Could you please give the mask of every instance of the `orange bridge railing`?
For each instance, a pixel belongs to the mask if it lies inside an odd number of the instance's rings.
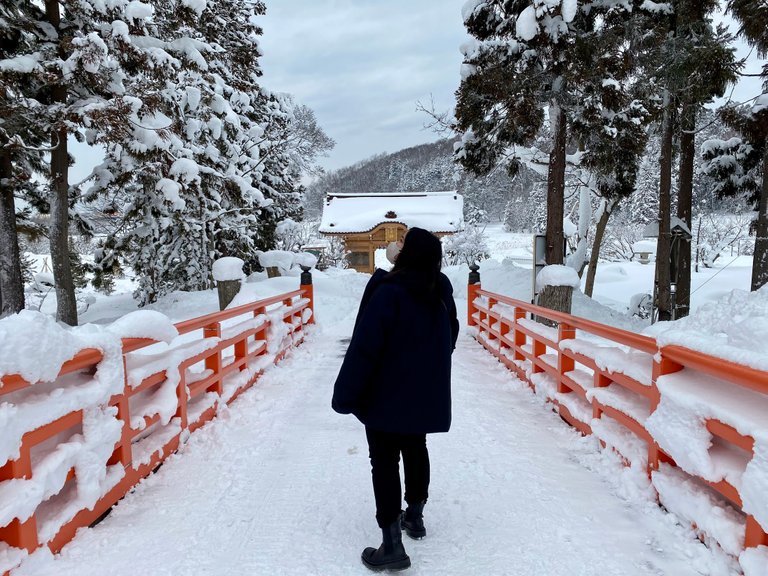
[[[662,504],[690,524],[705,541],[715,540],[725,552],[737,557],[745,550],[768,545],[768,523],[765,519],[768,497],[755,481],[748,492],[752,506],[745,506],[746,469],[760,464],[755,456],[755,438],[747,432],[758,430],[768,439],[768,413],[755,408],[768,406],[768,372],[675,345],[658,346],[656,339],[548,309],[481,289],[478,271],[473,267],[468,288],[468,324],[476,340],[538,394],[543,394],[563,419],[585,435],[595,434],[603,447],[608,446],[618,453],[625,464],[645,468]],[[672,395],[688,393],[704,406],[697,422],[711,437],[708,457],[721,474],[702,473],[695,461],[689,462],[687,441],[675,443],[681,434],[667,436],[659,409],[662,404],[666,415],[675,409]],[[682,485],[695,501],[686,503],[673,487]],[[718,522],[709,522],[706,513],[714,510]],[[760,509],[762,524],[748,510]],[[550,320],[554,328],[536,321],[536,317]],[[729,529],[722,531],[723,517]],[[768,548],[760,551],[768,559]]]
[[[119,438],[112,448],[108,446],[101,474],[107,482],[107,491],[94,501],[84,502],[78,492],[77,466],[54,469],[47,481],[46,492],[30,506],[12,502],[2,502],[3,487],[37,489],[41,479],[36,477],[36,466],[42,456],[51,455],[74,437],[83,438],[85,409],[72,411],[23,434],[16,457],[0,466],[0,511],[13,518],[0,527],[0,556],[5,558],[0,574],[6,573],[40,546],[47,546],[55,553],[74,537],[76,531],[95,522],[131,489],[173,453],[189,434],[214,418],[220,405],[231,401],[255,383],[266,367],[280,360],[290,348],[304,341],[306,325],[313,323],[313,289],[310,276],[306,273],[298,290],[175,324],[182,343],[157,349],[155,340],[123,338],[124,389],[111,397],[106,405],[94,407],[112,416]],[[98,349],[85,349],[64,364],[55,383],[43,383],[47,390],[77,386],[78,379],[92,377],[103,357]],[[20,376],[7,375],[0,378],[0,404],[42,383],[24,381]],[[168,393],[163,408],[152,401],[170,384],[171,406],[168,411]],[[50,483],[57,485],[51,495]]]

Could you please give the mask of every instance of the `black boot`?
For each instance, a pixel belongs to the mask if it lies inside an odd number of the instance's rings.
[[[361,556],[362,562],[370,569],[375,571],[388,570],[403,570],[411,566],[411,562],[409,557],[406,552],[402,543],[402,537],[399,519],[387,527],[382,529],[383,542],[378,549],[367,547],[363,552]]]
[[[426,536],[426,532],[423,520],[423,510],[426,503],[427,502],[423,501],[412,505],[409,504],[406,510],[401,517],[401,526],[408,536],[413,539],[420,540]]]

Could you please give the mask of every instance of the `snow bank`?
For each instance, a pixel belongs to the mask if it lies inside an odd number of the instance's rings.
[[[243,270],[244,262],[242,259],[235,257],[224,257],[217,260],[213,263],[212,270],[213,277],[217,282],[224,281],[244,280],[244,275]]]
[[[576,289],[580,287],[581,281],[576,270],[570,267],[561,265],[547,265],[536,275],[536,287],[539,292],[546,286],[570,286]]]
[[[655,337],[660,347],[673,344],[679,345],[763,371],[768,370],[768,284],[755,292],[748,292],[741,290],[732,290],[723,300],[708,303],[695,310],[690,316],[673,322],[661,322],[646,329],[644,333]]]
[[[281,250],[272,250],[264,252],[260,251],[255,252],[262,267],[276,267],[284,271],[289,271],[295,266],[306,266],[312,268],[317,264],[317,257],[311,253],[305,252],[298,253]]]
[[[124,315],[107,327],[108,331],[122,338],[134,338],[151,339],[160,342],[170,342],[178,336],[178,331],[175,326],[167,316],[159,312],[150,310],[138,310]]]

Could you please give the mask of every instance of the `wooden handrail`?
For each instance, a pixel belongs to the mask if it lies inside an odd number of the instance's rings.
[[[576,328],[637,349],[649,353],[655,353],[658,349],[655,339],[625,330],[556,311],[499,294],[497,294],[480,289],[476,293],[481,296],[489,297],[500,303],[508,304],[514,307],[523,309],[532,314],[543,317],[560,323],[564,323]]]
[[[105,404],[117,408],[116,418],[122,422],[122,433],[104,466],[123,465],[124,474],[117,484],[96,502],[79,511],[62,525],[54,536],[46,541],[39,541],[36,513],[23,522],[16,519],[0,529],[0,543],[32,552],[45,544],[55,553],[74,536],[78,528],[89,525],[176,450],[185,437],[216,416],[220,403],[230,403],[260,377],[268,363],[277,362],[287,353],[288,349],[301,343],[305,337],[304,327],[314,322],[313,293],[311,275],[304,273],[300,289],[174,324],[180,335],[203,329],[193,337],[210,345],[190,357],[169,356],[167,365],[159,365],[154,373],[148,374],[134,387],[129,384],[127,371],[122,390],[113,394]],[[33,477],[31,454],[35,446],[77,427],[83,419],[83,407],[26,432],[21,436],[18,456],[0,466],[0,477],[3,481]],[[160,412],[132,414],[131,398],[168,383],[171,376],[171,369],[175,378],[170,384],[175,387],[176,411],[172,421],[161,421]],[[81,370],[94,371],[103,357],[101,350],[90,348],[79,352],[61,366],[57,378]],[[282,305],[277,311],[277,317],[267,318],[258,326],[253,327],[251,322],[244,323],[242,332],[236,326],[222,339],[221,322],[235,317],[260,314],[272,305]],[[146,460],[134,461],[135,443],[150,440],[154,427],[171,427],[172,435],[162,437],[162,445],[153,450]],[[265,343],[268,326],[280,322],[289,324],[287,335],[280,340],[278,350],[269,352]],[[6,394],[34,385],[18,375],[4,375],[0,381],[0,402]],[[122,340],[122,356],[157,343],[153,338],[127,338]],[[187,367],[199,363],[205,363],[206,377],[187,383]],[[192,419],[188,403],[198,399],[205,402],[202,412],[195,412]],[[132,416],[138,417],[143,424],[141,432],[132,428]],[[70,482],[76,477],[72,469],[60,481]],[[233,353],[233,361],[224,363],[222,355]]]
[[[661,463],[677,466],[641,422],[618,407],[601,402],[598,393],[591,397],[581,385],[567,375],[575,366],[574,361],[589,368],[594,374],[594,389],[617,386],[639,398],[645,398],[652,415],[663,399],[657,383],[659,379],[687,368],[720,380],[724,387],[729,383],[768,396],[768,372],[739,362],[720,358],[676,344],[660,346],[656,339],[542,307],[482,289],[474,269],[468,284],[468,325],[478,328],[476,336],[479,343],[533,388],[542,374],[552,379],[546,386],[556,386],[553,393],[547,393],[547,400],[555,404],[562,418],[584,434],[592,434],[593,423],[604,415],[623,426],[640,438],[647,447],[647,469],[654,487],[654,472],[659,470]],[[588,356],[569,350],[562,344],[574,338],[574,328],[653,356],[648,359],[651,368],[650,381],[640,381],[623,371],[623,367],[615,361],[606,366]],[[728,478],[714,483],[700,477],[702,486],[706,485],[731,501],[746,517],[744,545],[750,547],[768,544],[768,528],[744,511],[740,490]],[[731,423],[708,417],[705,428],[721,440],[754,455],[754,438],[740,434]],[[550,331],[532,330],[519,323],[528,313],[557,322],[560,326],[555,342]],[[572,415],[569,408],[573,399],[567,395],[574,392],[587,409],[591,408],[591,419],[579,420]],[[556,350],[558,357],[557,368],[543,361],[548,348]],[[500,303],[513,308],[511,316],[490,309]],[[489,303],[475,303],[478,297],[486,297]],[[625,454],[619,454],[627,464],[633,460]],[[498,330],[493,329],[497,321],[501,322]],[[513,333],[512,339],[503,334]],[[676,451],[685,447],[673,446]],[[530,362],[530,370],[524,362]]]
[[[203,316],[179,322],[174,325],[180,335],[201,329],[208,325],[235,317],[300,296],[306,292],[304,288],[294,291],[260,300],[233,308],[208,314]],[[90,348],[79,351],[73,358],[64,362],[59,372],[58,377],[87,368],[94,367],[102,360],[102,354],[99,350]],[[26,387],[31,384],[17,374],[1,376],[0,393],[9,393]],[[122,345],[124,354],[158,343],[156,340],[143,338],[123,338]]]
[[[661,353],[664,357],[677,363],[749,389],[768,395],[768,372],[760,370],[728,360],[712,356],[677,345],[668,345],[661,348]]]

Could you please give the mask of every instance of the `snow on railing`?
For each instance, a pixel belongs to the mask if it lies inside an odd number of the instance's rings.
[[[742,362],[720,358],[678,345],[547,309],[481,289],[476,269],[468,287],[468,325],[477,341],[551,403],[561,417],[585,435],[594,434],[602,445],[617,452],[627,465],[645,470],[661,504],[697,531],[705,542],[715,542],[727,553],[738,558],[745,575],[767,574],[768,560],[768,373],[758,361]],[[538,316],[557,322],[558,328],[547,327],[532,320]]]
[[[6,574],[42,545],[56,552],[73,538],[77,529],[94,523],[134,486],[157,467],[185,441],[188,435],[216,416],[219,407],[232,401],[257,380],[266,367],[276,362],[304,339],[306,325],[313,323],[313,290],[310,274],[304,274],[298,290],[175,324],[158,312],[140,311],[127,315],[107,328],[86,326],[67,330],[40,313],[25,312],[0,322],[0,336],[6,344],[0,357],[0,574]]]

